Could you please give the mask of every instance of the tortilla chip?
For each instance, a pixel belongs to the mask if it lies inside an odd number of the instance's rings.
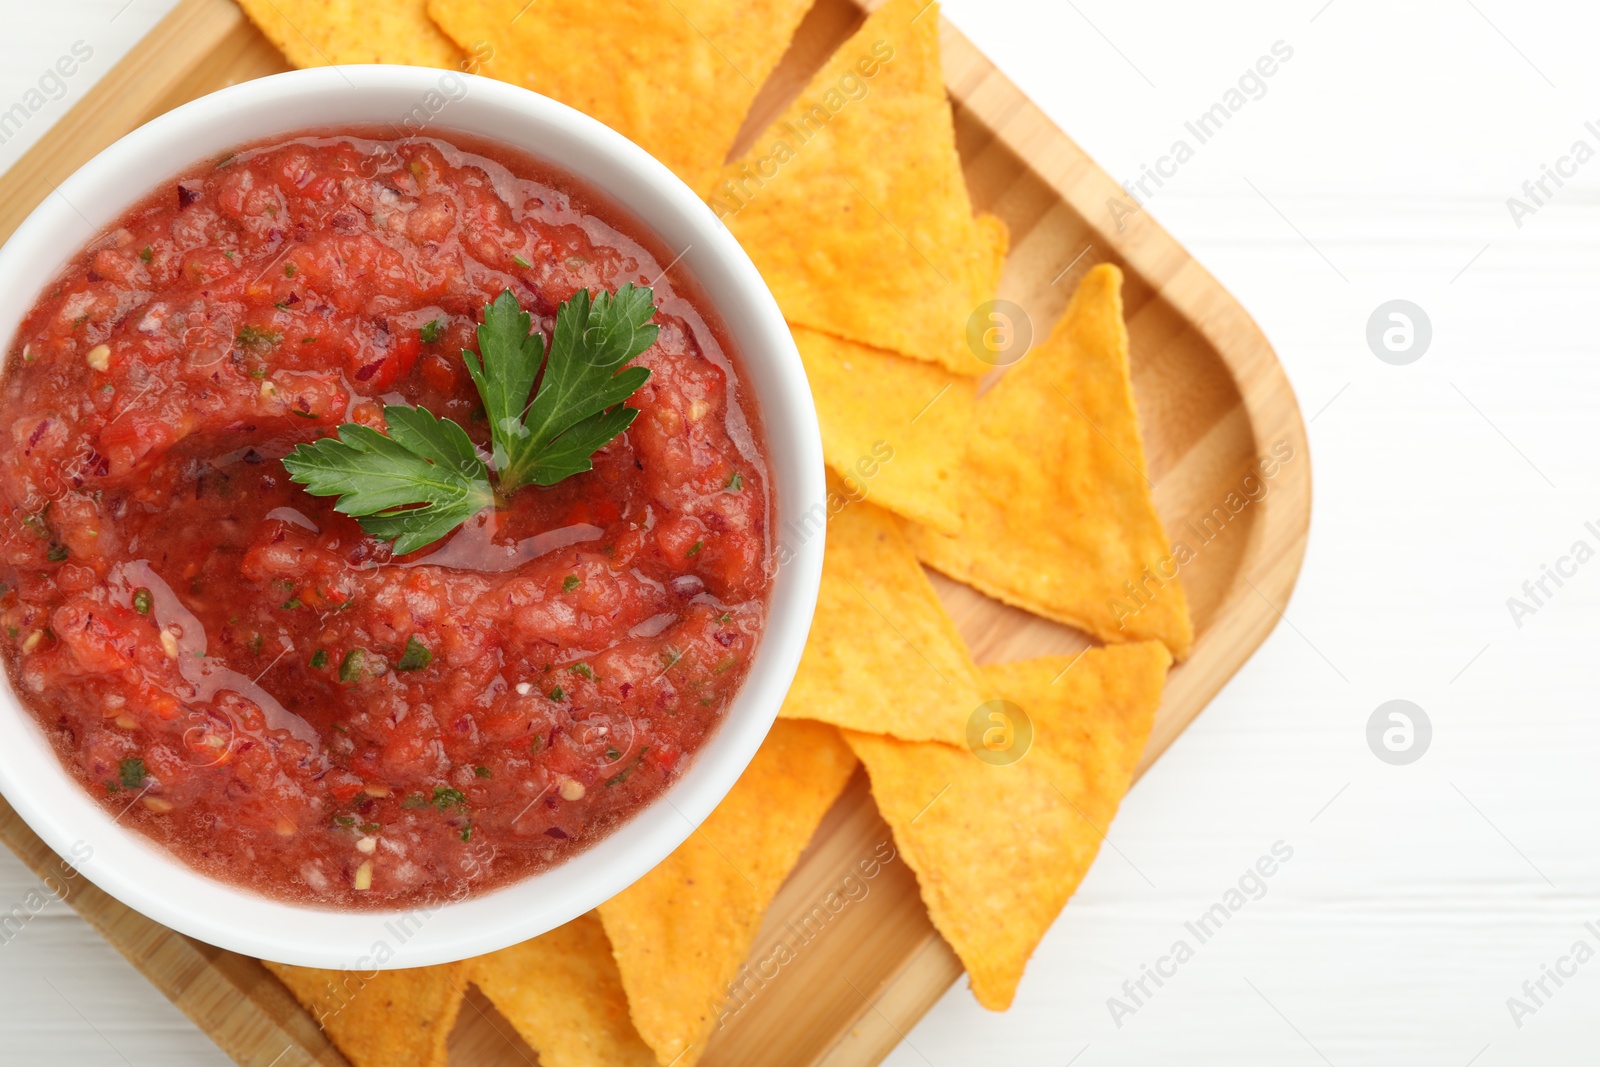
[[[966,345],[966,322],[977,306],[995,296],[997,221],[976,221],[956,150],[951,109],[943,85],[938,42],[939,8],[922,0],[889,0],[840,48],[794,104],[758,140],[749,153],[726,169],[710,203],[754,260],[789,322],[942,365],[955,373],[977,376],[989,369]]]
[[[983,669],[991,694],[1021,706],[1033,721],[1033,744],[1017,762],[994,766],[967,749],[933,742],[911,742],[848,731],[844,735],[868,770],[875,800],[917,878],[930,919],[966,966],[976,1000],[991,1011],[1009,1008],[1028,959],[1089,868],[1130,782],[1153,722],[1171,655],[1158,641],[1087,650],[1078,657],[1050,657]]]
[[[718,176],[754,98],[782,56],[812,0],[612,0],[602,8],[582,0],[431,0],[427,9],[440,26],[465,49],[485,57],[478,72],[529,88],[569,105],[614,128],[663,161],[699,195],[705,196]]]
[[[1153,504],[1129,377],[1127,332],[1123,321],[1119,269],[1103,263],[1087,273],[1054,332],[980,399],[959,482],[964,529],[954,538],[921,529],[912,532],[912,543],[923,561],[953,578],[1019,608],[1080,628],[1106,642],[1161,639],[1180,661],[1193,645],[1193,624],[1177,573],[1188,549],[1172,549]]]
[[[766,909],[856,767],[856,760],[833,727],[818,723],[779,720],[732,791],[688,840],[633,886],[598,908],[619,967],[637,1031],[663,1064],[691,1067],[704,1051],[706,1040],[728,1000],[728,988],[749,952]]]
[[[825,461],[857,494],[864,493],[879,505],[943,533],[959,533],[960,517],[955,490],[962,453],[972,428],[977,381],[952,374],[939,367],[798,326],[791,329],[807,373],[819,417]]]
[[[296,67],[303,68],[335,64],[384,63],[463,69],[466,57],[426,14],[426,0],[387,0],[381,6],[359,0],[239,0],[240,6],[261,31]]]
[[[977,671],[962,640],[906,540],[898,519],[868,502],[849,503],[828,524],[823,574],[814,621],[796,676],[779,714],[786,718],[819,720],[852,729],[913,740],[938,740],[963,744],[969,718],[984,699]]]
[[[980,243],[981,255],[975,268],[976,287],[979,292],[993,295],[999,289],[1006,259],[1009,249],[1009,229],[1006,223],[995,215],[984,213],[977,216],[976,221]]]
[[[444,1067],[448,1057],[446,1042],[463,1001],[466,963],[455,963],[421,968],[380,971],[370,978],[364,972],[303,968],[262,961],[316,1019],[325,1032],[354,1067]]]
[[[540,1067],[657,1067],[656,1057],[635,1031],[611,946],[598,917],[591,912],[534,939],[470,961],[469,977],[538,1054]]]

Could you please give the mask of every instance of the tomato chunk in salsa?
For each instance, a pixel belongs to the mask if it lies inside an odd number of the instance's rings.
[[[0,380],[0,428],[9,438],[0,472],[0,643],[13,689],[50,737],[65,767],[112,812],[208,875],[285,900],[371,908],[460,898],[550,867],[603,836],[678,776],[724,715],[762,635],[771,576],[773,508],[759,416],[708,305],[641,225],[555,169],[469,138],[386,140],[374,130],[283,137],[192,168],[139,204],[73,260],[22,321]],[[441,542],[403,557],[288,480],[280,458],[350,420],[382,430],[385,404],[417,405],[462,424],[487,458],[489,429],[463,361],[486,303],[509,288],[548,337],[557,305],[579,290],[610,291],[629,281],[654,286],[660,337],[634,364],[650,368],[633,426],[594,455],[594,469],[547,488],[521,488]]]

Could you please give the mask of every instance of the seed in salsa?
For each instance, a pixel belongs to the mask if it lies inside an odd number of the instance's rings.
[[[51,739],[65,767],[112,812],[208,875],[282,899],[348,908],[420,904],[487,890],[560,863],[629,817],[680,774],[721,720],[762,637],[771,578],[773,507],[759,415],[705,300],[646,229],[562,172],[465,138],[391,140],[357,130],[284,137],[193,168],[143,201],[68,264],[21,323],[0,379],[0,411],[9,442],[0,471],[0,643],[13,689]],[[393,408],[420,409],[461,426],[476,457],[499,477],[505,450],[473,379],[485,306],[508,292],[543,343],[555,336],[559,308],[575,298],[598,301],[631,285],[653,289],[655,336],[632,361],[649,379],[625,400],[630,425],[598,446],[586,468],[547,486],[529,477],[409,555],[289,479],[282,459],[353,424],[386,436]]]

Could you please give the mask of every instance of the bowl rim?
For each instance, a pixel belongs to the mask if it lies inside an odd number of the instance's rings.
[[[598,842],[554,868],[480,895],[403,908],[349,911],[287,903],[201,875],[139,832],[120,826],[63,767],[43,732],[0,673],[0,790],[29,827],[70,866],[122,903],[171,929],[224,949],[294,965],[367,971],[451,962],[524,941],[592,909],[646,873],[693,832],[734,784],[767,735],[798,666],[820,585],[827,506],[819,428],[803,365],[777,305],[752,262],[711,209],[661,163],[621,135],[572,108],[519,87],[462,72],[421,67],[360,65],[291,71],[224,88],[157,117],[101,151],[53,190],[0,249],[0,360],[5,359],[22,318],[70,257],[151,190],[197,161],[275,134],[401,122],[424,115],[420,130],[487,137],[575,175],[620,205],[680,258],[721,320],[763,421],[777,517],[770,534],[776,565],[765,631],[748,675],[713,733],[678,780]]]

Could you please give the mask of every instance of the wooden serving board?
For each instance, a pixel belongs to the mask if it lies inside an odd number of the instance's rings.
[[[1170,535],[1196,552],[1181,571],[1199,636],[1190,660],[1173,671],[1140,772],[1158,757],[1259,645],[1281,616],[1302,562],[1310,514],[1310,464],[1301,416],[1283,371],[1261,331],[1227,292],[1147,215],[1134,213],[1120,230],[1109,203],[1123,191],[947,22],[942,27],[945,73],[968,183],[977,205],[1006,219],[1013,238],[1001,294],[1026,309],[1039,336],[1056,320],[1082,273],[1097,262],[1115,261],[1124,271],[1133,376],[1157,504]],[[925,916],[914,877],[902,861],[890,863],[868,884],[868,894],[798,935],[825,895],[890,835],[859,772],[776,899],[756,942],[755,957],[766,957],[781,936],[804,945],[770,982],[748,984],[746,1002],[718,1031],[702,1062],[708,1067],[865,1067],[878,1063],[963,971]],[[132,128],[188,100],[230,84],[287,69],[284,61],[229,0],[184,0],[0,181],[0,240],[81,163]],[[69,882],[69,902],[239,1064],[255,1067],[344,1064],[313,1021],[257,961],[198,943],[139,916],[80,878]],[[936,575],[935,583],[979,662],[998,662],[1083,648],[1083,635],[997,603]],[[745,126],[745,141],[755,137],[864,17],[854,0],[819,0]],[[536,1057],[486,1001],[473,989],[451,1039],[452,1064],[491,1067],[532,1064]],[[41,876],[58,862],[9,807],[0,802],[0,837]],[[1243,484],[1262,458],[1292,450],[1256,501]]]

